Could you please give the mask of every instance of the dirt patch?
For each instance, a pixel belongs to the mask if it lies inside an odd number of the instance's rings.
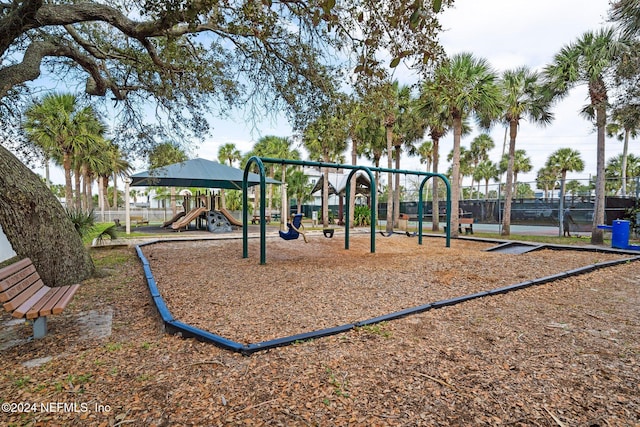
[[[174,317],[183,322],[242,343],[258,342],[353,323],[429,303],[475,293],[543,277],[599,262],[624,258],[620,255],[572,251],[541,250],[519,255],[488,252],[484,250],[496,244],[471,241],[453,240],[451,248],[446,248],[443,239],[424,239],[423,245],[417,245],[417,240],[401,236],[378,240],[376,252],[371,254],[368,235],[351,238],[350,250],[345,250],[343,239],[316,239],[310,244],[273,239],[267,242],[267,265],[257,265],[258,255],[254,252],[248,259],[237,259],[242,250],[241,241],[171,242],[144,247],[144,253],[149,261],[160,291]],[[176,255],[180,253],[209,254],[194,257],[187,269],[176,268]]]
[[[50,317],[48,337],[3,350],[0,362],[0,388],[4,402],[54,402],[86,404],[88,411],[0,413],[0,423],[23,425],[363,425],[411,425],[632,426],[640,424],[640,328],[638,263],[630,263],[511,293],[476,300],[245,357],[201,342],[165,335],[148,294],[140,265],[131,249],[94,252],[97,264],[110,274],[85,282],[64,315]],[[486,244],[454,240],[447,250],[442,239],[429,240],[420,248],[415,239],[398,236],[377,240],[376,254],[369,254],[368,239],[354,239],[348,252],[340,239],[313,238],[312,243],[268,241],[267,266],[258,266],[257,242],[251,243],[251,257],[242,260],[239,242],[176,242],[144,248],[173,315],[181,320],[190,320],[230,338],[249,342],[362,319],[414,305],[540,277],[615,257],[599,253],[543,251],[517,255],[485,253]],[[111,308],[111,336],[87,336],[78,319],[89,312],[108,313]],[[39,367],[26,367],[23,361],[53,357]],[[26,326],[17,335],[30,334]]]

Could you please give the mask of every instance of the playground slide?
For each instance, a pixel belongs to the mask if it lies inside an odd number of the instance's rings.
[[[191,222],[204,212],[209,210],[205,207],[202,207],[193,209],[186,214],[183,218],[173,223],[171,226],[172,229],[177,230],[187,227]]]
[[[186,212],[182,211],[184,212],[180,212],[174,216],[174,217],[167,221],[162,224],[162,228],[168,227],[170,225],[174,223],[179,219],[185,216],[186,214]]]
[[[229,211],[224,208],[219,208],[220,212],[225,216],[230,223],[231,225],[241,227],[243,226],[242,222],[241,222],[234,217]]]

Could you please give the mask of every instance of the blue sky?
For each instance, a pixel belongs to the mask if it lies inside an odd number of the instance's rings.
[[[439,38],[449,56],[461,52],[471,52],[476,56],[485,58],[499,72],[525,65],[535,70],[541,70],[563,46],[575,40],[587,30],[594,30],[606,24],[608,2],[600,0],[539,0],[535,2],[528,0],[456,0],[454,8],[445,10],[441,18],[444,30]],[[592,124],[579,116],[578,112],[587,101],[587,91],[585,86],[580,86],[572,90],[569,96],[558,103],[553,109],[556,119],[549,127],[542,128],[525,122],[521,124],[517,140],[517,148],[526,150],[535,168],[531,173],[519,176],[518,181],[533,181],[537,170],[543,166],[550,154],[558,148],[569,147],[580,150],[585,164],[585,172],[570,174],[568,178],[588,178],[596,170],[595,135]],[[198,156],[215,159],[219,145],[232,141],[242,152],[250,150],[254,142],[262,135],[290,136],[291,131],[285,120],[263,123],[259,134],[255,133],[239,118],[234,121],[216,122],[213,134],[197,151]],[[489,132],[497,147],[491,153],[492,160],[498,161],[501,156],[504,137],[504,127],[496,126]],[[441,142],[441,159],[440,170],[447,170],[446,156],[453,146],[452,135],[447,135]],[[622,144],[613,140],[607,142],[607,159],[622,152]],[[422,169],[417,158],[404,158],[402,169]],[[405,84],[415,83],[418,79],[409,72],[400,72],[395,76]],[[476,131],[463,139],[462,144],[468,147],[471,140],[480,133]],[[630,151],[638,153],[634,146]]]
[[[485,58],[498,72],[524,65],[539,71],[553,59],[554,54],[563,46],[575,40],[587,30],[594,30],[606,24],[608,2],[604,0],[539,0],[535,2],[528,0],[456,0],[454,8],[445,10],[441,18],[445,31],[439,37],[449,56],[461,52],[472,52],[475,56]],[[519,129],[517,148],[525,149],[532,160],[535,169],[529,174],[520,174],[518,181],[534,181],[536,170],[542,167],[550,154],[558,148],[569,147],[580,150],[585,164],[585,172],[569,174],[569,178],[586,178],[595,173],[595,134],[592,124],[579,116],[578,112],[587,101],[587,91],[585,86],[579,86],[554,107],[555,120],[550,126],[543,128],[524,122]],[[226,120],[213,119],[214,128],[211,136],[203,143],[193,149],[193,155],[209,159],[216,159],[219,146],[226,143],[234,143],[240,151],[247,152],[259,138],[266,135],[291,136],[291,130],[285,118],[260,123],[257,130],[238,113],[234,118]],[[501,155],[504,138],[504,127],[496,126],[489,132],[497,147],[490,153],[492,160],[498,161]],[[441,142],[441,172],[447,169],[446,155],[452,148],[452,135],[447,135]],[[614,140],[607,140],[606,158],[622,153],[622,144]],[[417,77],[406,71],[398,70],[396,77],[404,84],[417,83]],[[423,169],[417,158],[404,158],[402,164],[402,169]],[[476,131],[463,138],[462,144],[468,147],[471,140],[480,133]],[[63,179],[60,170],[52,174],[54,182],[61,183]],[[630,144],[630,152],[640,155],[637,144]],[[45,174],[40,168],[37,173]]]

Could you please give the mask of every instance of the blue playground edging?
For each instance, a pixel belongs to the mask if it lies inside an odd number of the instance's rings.
[[[442,300],[408,308],[380,316],[356,322],[255,343],[244,344],[233,341],[208,331],[181,322],[173,317],[159,291],[149,263],[140,247],[170,241],[171,240],[156,240],[140,244],[135,247],[138,256],[141,262],[151,297],[168,333],[179,335],[185,338],[194,338],[200,341],[209,342],[223,349],[238,352],[247,356],[256,352],[289,345],[307,340],[315,339],[346,332],[352,329],[378,323],[397,319],[430,310],[458,304],[476,299],[505,293],[552,282],[558,280],[625,263],[640,261],[640,255],[629,258],[602,262],[531,280],[494,289]],[[545,248],[555,250],[590,250],[583,248],[561,247],[549,245],[541,245],[537,249]],[[591,251],[604,251],[598,248]]]

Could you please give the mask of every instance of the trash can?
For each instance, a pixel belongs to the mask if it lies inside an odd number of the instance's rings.
[[[408,224],[409,216],[408,214],[400,213],[399,216],[398,225],[399,229],[404,231],[408,231]]]
[[[630,222],[627,220],[614,220],[612,223],[612,248],[625,249],[629,248]]]

